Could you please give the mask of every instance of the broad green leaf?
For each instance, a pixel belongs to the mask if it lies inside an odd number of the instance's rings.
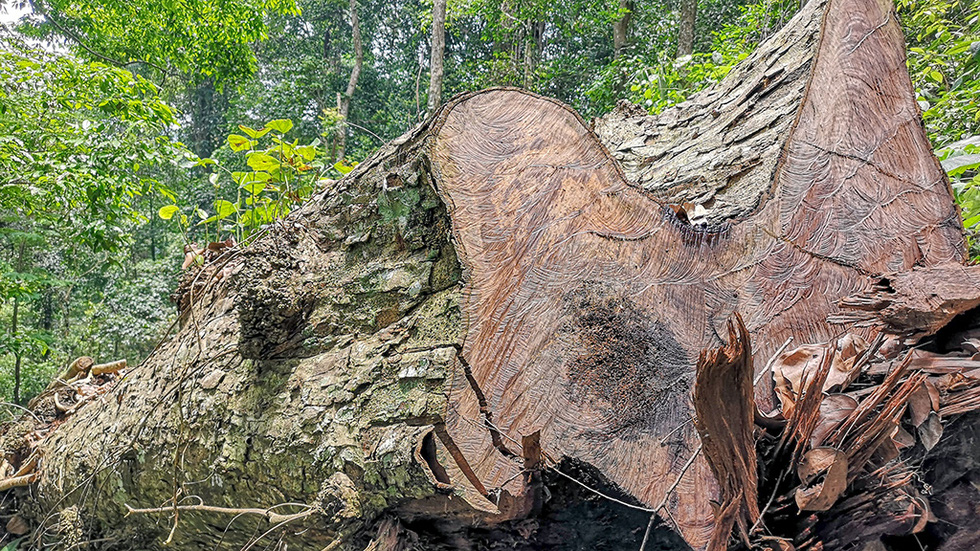
[[[217,200],[215,203],[216,214],[219,220],[227,217],[237,211],[237,206],[234,204],[226,200]]]
[[[159,217],[164,220],[169,220],[180,210],[178,206],[174,205],[166,205],[168,206],[161,207],[158,212]]]
[[[247,137],[235,134],[230,134],[227,139],[232,151],[238,152],[249,149],[253,145],[253,141],[248,138]]]
[[[356,163],[349,165],[345,164],[343,160],[341,160],[334,164],[333,167],[334,168],[343,175],[345,175],[349,173],[356,167]]]
[[[942,168],[951,176],[955,176],[961,174],[966,171],[980,168],[980,154],[969,154],[965,155],[960,155],[941,161]]]
[[[250,182],[242,186],[242,189],[244,189],[253,195],[257,195],[263,191],[266,187],[266,184],[262,182]]]
[[[287,119],[277,119],[268,122],[265,126],[266,129],[270,129],[283,134],[287,133],[289,130],[293,128],[293,124],[291,120]]]
[[[270,131],[269,127],[256,130],[244,125],[239,125],[239,129],[241,130],[251,138],[256,139],[260,138]]]
[[[316,155],[316,151],[315,147],[311,146],[300,146],[295,149],[295,152],[301,156],[304,160],[308,162],[313,160]]]
[[[267,154],[259,152],[249,154],[247,162],[248,166],[257,171],[269,171],[279,167],[279,161],[275,158]]]

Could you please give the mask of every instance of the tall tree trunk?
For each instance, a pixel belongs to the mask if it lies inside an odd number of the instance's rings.
[[[14,375],[14,380],[13,399],[15,404],[21,405],[21,361],[22,355],[19,347],[15,352]],[[20,301],[18,297],[14,297],[13,302],[13,308],[11,324],[11,338],[18,339],[18,318]]]
[[[209,157],[222,142],[224,117],[228,107],[228,99],[226,94],[218,91],[213,81],[209,79],[192,86],[187,92],[191,122],[188,144],[191,150],[201,157]]]
[[[623,48],[629,43],[630,38],[633,13],[636,4],[631,0],[619,0],[619,7],[621,11],[625,10],[622,16],[613,23],[613,31],[614,56],[619,57],[622,53]]]
[[[544,45],[546,26],[546,21],[527,22],[527,27],[526,36],[524,41],[523,72],[522,86],[530,89],[533,85],[535,72],[540,60]]]
[[[949,506],[948,496],[963,496],[966,510],[977,505],[975,415],[957,437],[953,418],[980,406],[979,379],[966,325],[980,301],[977,266],[965,266],[963,228],[947,181],[928,144],[905,68],[904,40],[887,0],[811,0],[792,23],[715,87],[655,117],[625,106],[591,126],[558,101],[512,89],[481,91],[454,98],[429,120],[388,145],[246,249],[215,254],[180,287],[181,329],[145,362],[119,377],[103,376],[98,398],[56,385],[30,405],[49,431],[7,431],[0,442],[15,471],[35,447],[44,458],[33,489],[13,500],[44,545],[55,521],[92,539],[115,537],[131,548],[288,545],[290,549],[539,548],[558,538],[605,548],[640,548],[647,519],[657,515],[695,549],[724,550],[734,533],[748,545],[802,551],[845,549],[924,530],[935,512],[947,542],[979,533]],[[586,536],[591,523],[612,516],[626,520],[601,535]],[[920,337],[936,333],[933,351],[920,350]],[[84,405],[58,409],[73,394]]]
[[[681,57],[693,54],[694,34],[697,10],[697,0],[681,0],[680,10],[677,57]]]
[[[357,9],[358,9],[357,0],[350,0],[349,6],[351,22],[353,46],[355,58],[346,90],[338,99],[338,109],[343,121],[335,141],[336,145],[335,160],[339,161],[344,159],[346,152],[347,126],[350,110],[350,106],[363,67],[364,53]]]
[[[445,42],[446,0],[434,0],[433,7],[433,19],[431,41],[430,72],[430,81],[428,93],[427,115],[432,116],[441,104],[441,98],[443,83],[443,69]]]

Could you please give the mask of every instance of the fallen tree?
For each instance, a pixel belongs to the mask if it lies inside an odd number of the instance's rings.
[[[18,512],[7,525],[38,547],[95,541],[101,548],[244,548],[357,549],[546,547],[575,532],[600,506],[623,518],[609,545],[646,547],[656,514],[692,548],[842,549],[878,545],[887,537],[922,537],[948,551],[968,548],[979,532],[961,522],[980,502],[973,480],[973,416],[947,430],[942,423],[980,407],[972,310],[980,304],[977,269],[965,265],[963,229],[947,180],[931,151],[905,68],[904,42],[889,0],[811,0],[794,19],[715,87],[656,117],[625,104],[591,126],[557,101],[510,88],[456,97],[431,119],[392,143],[247,248],[214,248],[206,265],[187,274],[175,297],[181,312],[179,329],[142,364],[123,372],[80,368],[33,401],[30,414],[3,429],[5,508]]]

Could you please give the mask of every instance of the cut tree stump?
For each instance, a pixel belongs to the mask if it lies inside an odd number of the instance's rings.
[[[183,549],[288,544],[291,549],[394,549],[480,546],[469,526],[504,526],[533,549],[536,517],[559,501],[546,482],[584,472],[625,510],[656,513],[694,549],[724,549],[735,524],[742,543],[775,549],[836,549],[924,529],[912,482],[892,472],[928,442],[935,455],[943,418],[980,408],[975,388],[980,361],[945,350],[902,356],[919,338],[958,327],[955,317],[980,304],[977,270],[965,266],[963,228],[947,180],[929,145],[905,66],[904,41],[890,0],[810,0],[793,20],[714,87],[655,117],[626,104],[591,126],[558,101],[510,88],[457,96],[427,122],[393,142],[245,249],[223,249],[186,275],[176,298],[182,312],[179,330],[138,367],[88,378],[90,400],[66,413],[56,401],[82,397],[80,386],[55,386],[32,403],[34,415],[2,429],[0,448],[13,471],[37,451],[36,482],[12,501],[39,546],[65,536],[107,541],[118,548],[158,548],[166,541]],[[929,403],[931,388],[938,394],[903,456],[884,457],[898,439],[906,403]],[[855,394],[827,400],[824,384],[843,361]],[[821,360],[796,372],[788,359],[810,342]],[[942,487],[968,495],[972,465]],[[930,293],[917,292],[955,270],[965,280]],[[876,507],[874,524],[862,513],[875,499],[912,508]],[[865,339],[873,344],[866,353],[844,352]],[[940,541],[971,541],[968,529]],[[875,480],[888,482],[887,492],[868,489]]]

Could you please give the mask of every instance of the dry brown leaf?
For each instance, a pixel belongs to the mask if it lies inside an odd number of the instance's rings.
[[[920,440],[927,451],[931,450],[938,442],[943,433],[943,428],[940,417],[937,413],[931,412],[928,416],[927,420],[916,429]]]
[[[798,474],[803,484],[796,489],[795,500],[801,511],[825,511],[831,507],[846,488],[848,464],[846,454],[830,447],[819,447],[811,450],[805,454],[798,468]]]
[[[875,450],[872,456],[877,464],[883,465],[899,457],[900,452],[896,444],[893,439],[885,439]]]
[[[18,514],[16,514],[6,523],[6,530],[7,532],[16,536],[20,536],[30,532],[30,528],[26,521]]]
[[[826,349],[819,345],[804,345],[793,350],[785,352],[775,359],[772,368],[775,390],[781,404],[784,417],[791,418],[801,389],[804,377],[811,377],[820,364]]]
[[[922,532],[926,527],[928,523],[934,521],[935,517],[932,512],[929,504],[929,500],[918,497],[915,501],[916,506],[922,510],[917,511],[917,519],[915,524],[911,531],[914,534]]]
[[[931,398],[928,390],[924,384],[916,388],[908,398],[909,412],[911,422],[914,427],[918,427],[924,423],[933,411]]]
[[[878,354],[888,360],[894,359],[898,357],[899,353],[906,349],[903,339],[896,336],[889,336],[878,350]]]
[[[914,446],[916,441],[914,436],[903,428],[904,427],[899,426],[892,438],[896,446],[899,450]]]
[[[940,394],[938,389],[934,383],[931,380],[927,379],[924,384],[929,394],[932,410],[932,411],[937,412],[939,411],[941,405]]]
[[[964,349],[968,351],[969,353],[974,354],[980,353],[980,339],[972,338],[965,340],[962,344]]]
[[[858,402],[853,397],[843,394],[830,394],[825,397],[820,405],[820,418],[810,437],[810,444],[813,449],[822,445],[825,438],[844,420],[856,409]]]
[[[837,391],[843,391],[860,375],[860,366],[857,362],[859,358],[867,349],[869,345],[862,337],[848,333],[838,341],[839,352],[834,356],[831,372],[828,376],[824,386],[824,392]]]

